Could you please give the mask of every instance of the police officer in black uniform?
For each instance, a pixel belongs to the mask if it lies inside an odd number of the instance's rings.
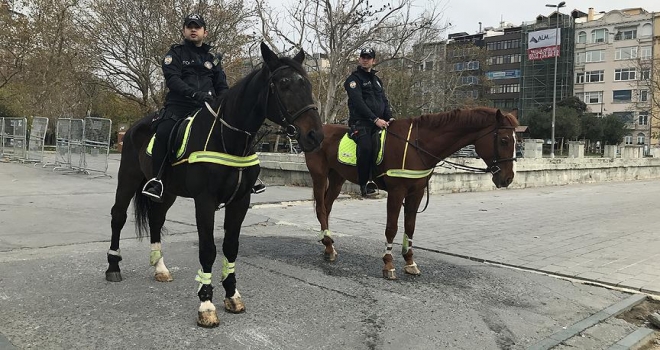
[[[363,48],[360,52],[359,65],[345,81],[344,86],[348,95],[349,119],[348,123],[351,128],[351,136],[357,145],[357,159],[358,177],[361,194],[364,198],[375,193],[375,184],[369,182],[371,168],[374,161],[374,153],[372,139],[373,134],[379,130],[388,127],[391,119],[391,110],[381,80],[376,75],[377,71],[373,69],[376,55],[375,50],[371,48]]]
[[[163,59],[162,68],[166,84],[169,90],[166,96],[164,112],[155,123],[156,137],[152,151],[153,173],[155,177],[151,179],[146,183],[142,193],[157,202],[162,201],[163,185],[160,179],[166,158],[168,139],[171,131],[176,122],[199,108],[203,107],[205,102],[210,101],[228,89],[226,78],[219,59],[215,59],[210,52],[211,47],[203,42],[208,34],[205,22],[202,16],[198,14],[190,14],[184,19],[182,32],[184,37],[183,42],[172,46]]]

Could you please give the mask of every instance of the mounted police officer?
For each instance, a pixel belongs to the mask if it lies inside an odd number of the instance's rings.
[[[373,68],[375,64],[376,52],[371,48],[363,48],[360,52],[358,68],[351,73],[344,83],[348,96],[349,119],[348,124],[351,128],[351,136],[357,145],[357,159],[358,181],[360,187],[361,195],[365,197],[375,193],[375,184],[370,181],[370,173],[374,158],[374,153],[372,139],[373,134],[380,130],[388,127],[391,116],[390,106],[381,81]]]
[[[162,201],[163,185],[161,178],[167,157],[167,146],[171,130],[177,121],[185,117],[228,89],[228,83],[219,58],[215,59],[210,52],[211,47],[203,42],[208,34],[205,22],[202,16],[198,14],[190,14],[184,19],[182,32],[184,38],[183,42],[172,46],[165,56],[162,62],[162,68],[166,84],[169,90],[166,96],[164,111],[155,123],[156,137],[152,151],[153,173],[155,177],[149,180],[145,185],[142,193],[157,202]]]

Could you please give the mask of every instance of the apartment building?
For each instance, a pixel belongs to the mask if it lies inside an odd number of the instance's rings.
[[[577,18],[575,22],[575,61],[574,92],[576,96],[586,103],[590,111],[598,116],[616,115],[626,122],[632,131],[624,137],[623,145],[650,145],[651,129],[651,97],[647,82],[651,77],[651,68],[643,63],[652,60],[653,46],[653,14],[641,8],[615,10],[605,13],[595,13],[594,9],[590,8],[586,17]]]
[[[660,90],[659,92],[660,82],[660,13],[654,13],[653,20],[653,46],[652,50],[653,54],[653,58],[650,65],[651,75],[650,86],[653,87],[650,92],[651,94],[651,113],[652,117],[650,118],[651,126],[651,140],[650,145],[657,147],[660,147]]]
[[[491,83],[486,97],[490,102],[493,107],[509,110],[521,107],[521,66],[523,57],[522,50],[522,27],[503,23],[500,28],[486,28],[487,34],[484,39],[488,57],[486,62],[487,68],[485,73],[487,78]]]

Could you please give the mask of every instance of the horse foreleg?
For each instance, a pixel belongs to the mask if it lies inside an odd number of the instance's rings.
[[[331,169],[328,175],[328,186],[325,191],[323,204],[325,212],[325,229],[322,229],[321,238],[321,242],[325,245],[324,258],[328,261],[332,262],[336,260],[338,254],[333,245],[334,241],[331,236],[331,232],[329,229],[329,216],[331,212],[334,201],[336,200],[341,191],[342,185],[346,180],[337,172]]]
[[[418,275],[422,274],[413,259],[413,236],[415,228],[417,211],[418,209],[424,194],[424,187],[423,189],[410,194],[405,198],[404,209],[404,225],[405,233],[403,237],[402,248],[402,254],[406,262],[404,269],[405,274]]]
[[[383,268],[383,277],[391,280],[396,279],[396,274],[393,262],[392,252],[393,242],[398,230],[398,220],[403,199],[405,195],[405,189],[396,188],[389,191],[387,201],[387,222],[385,231],[386,241],[386,250],[383,256],[384,267]]]
[[[245,306],[236,287],[235,267],[235,263],[238,254],[239,244],[240,229],[246,215],[250,201],[250,195],[248,194],[239,200],[231,203],[226,207],[224,226],[225,232],[222,249],[224,256],[223,260],[222,279],[222,283],[226,293],[225,295],[224,304],[226,310],[232,313],[240,313],[245,311]]]
[[[107,253],[107,260],[109,265],[106,271],[106,280],[113,282],[120,282],[122,278],[119,266],[119,263],[122,259],[119,245],[121,232],[127,219],[127,210],[133,197],[139,188],[143,178],[139,170],[139,165],[132,166],[126,163],[130,161],[128,155],[126,158],[122,157],[122,162],[118,174],[118,183],[115,198],[115,202],[111,210],[111,228],[112,232],[110,249]],[[132,171],[127,169],[137,169]]]
[[[212,301],[213,296],[212,275],[212,267],[216,257],[216,248],[213,235],[215,209],[216,207],[215,198],[208,194],[205,194],[195,198],[196,220],[199,242],[199,260],[202,267],[198,272],[195,279],[199,282],[198,292],[198,296],[200,300],[197,323],[199,326],[209,328],[219,326],[219,321],[215,307]]]
[[[153,205],[153,206],[149,214],[154,213],[154,220],[150,219],[150,238],[151,242],[150,261],[150,265],[155,267],[154,276],[155,280],[161,282],[169,282],[174,279],[164,263],[161,242],[161,235],[162,227],[164,224],[167,212],[174,202],[176,198],[176,196],[166,194],[163,199],[163,203]]]

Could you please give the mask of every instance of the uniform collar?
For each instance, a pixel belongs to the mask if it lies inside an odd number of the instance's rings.
[[[210,50],[211,46],[205,43],[204,43],[199,47],[198,47],[192,42],[188,40],[184,39],[183,41],[183,45],[187,46],[193,49],[202,50],[206,52],[207,52]]]
[[[378,71],[373,68],[368,72],[362,68],[362,67],[358,65],[357,67],[357,71],[366,74],[371,75],[375,75]]]

